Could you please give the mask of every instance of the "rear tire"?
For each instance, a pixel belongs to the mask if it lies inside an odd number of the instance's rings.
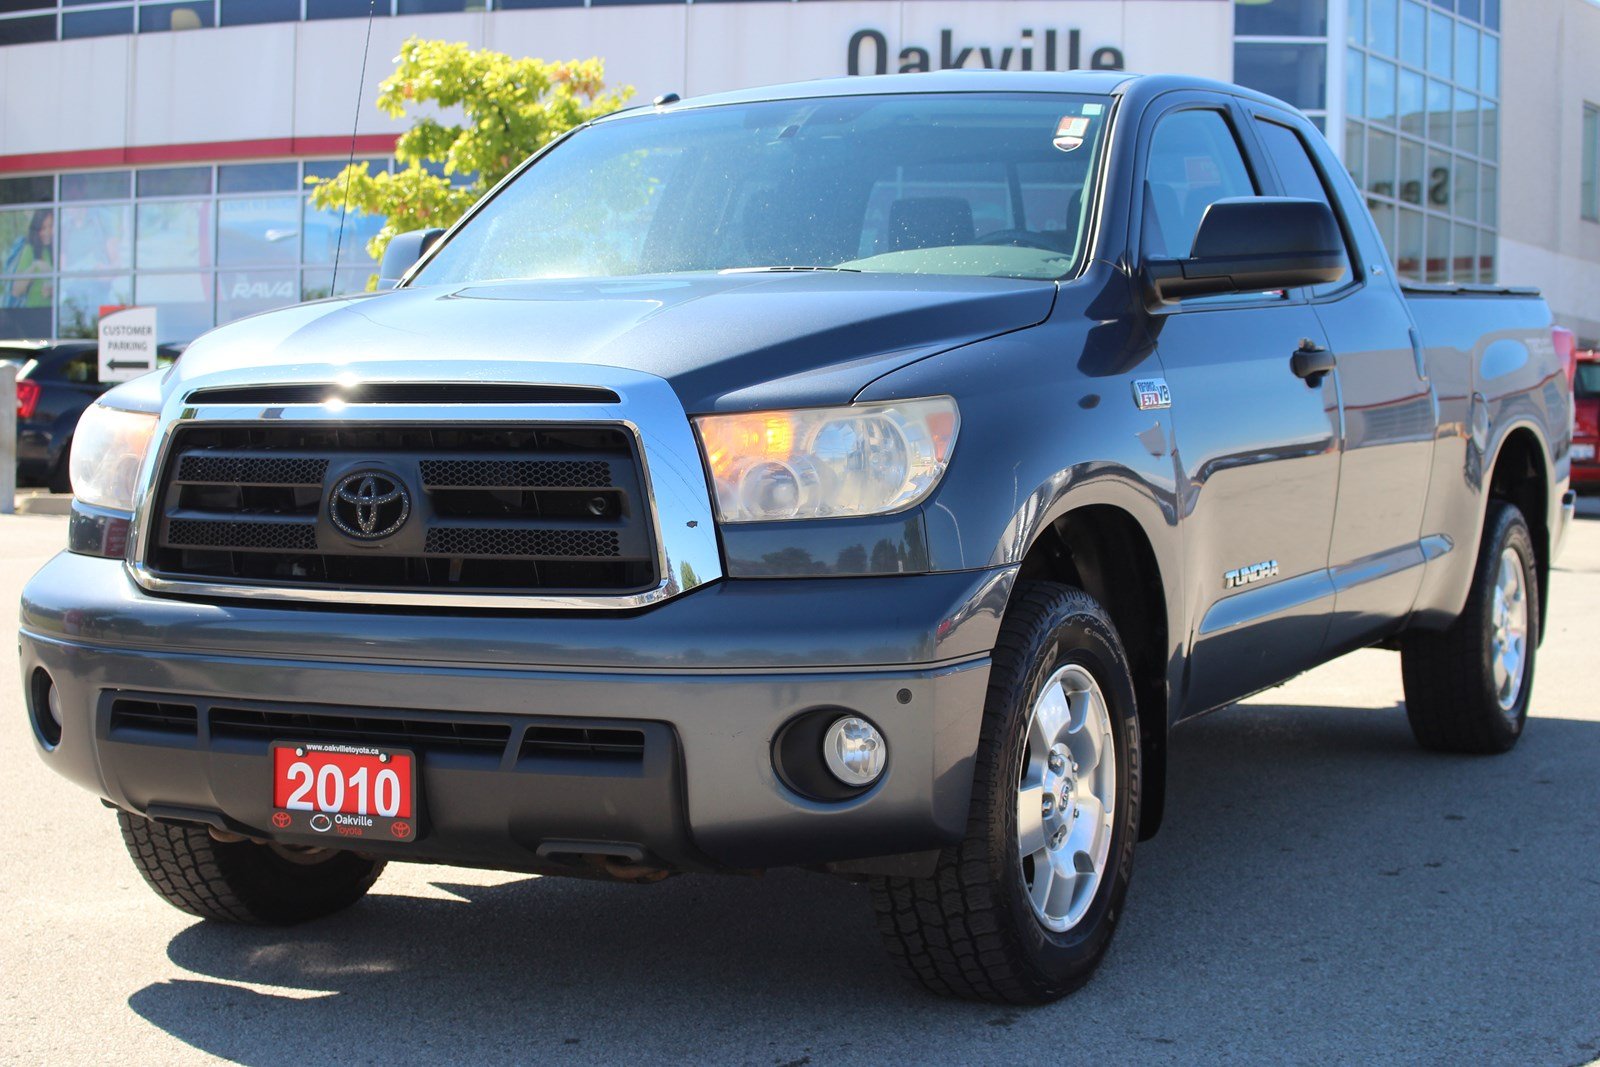
[[[295,850],[250,842],[218,842],[206,829],[155,822],[133,814],[117,812],[126,848],[152,890],[176,908],[205,919],[252,925],[288,925],[323,917],[345,909],[365,895],[382,871],[385,863],[347,852],[316,849]]]
[[[994,655],[977,753],[969,821],[963,841],[943,850],[931,878],[884,877],[873,879],[873,901],[887,949],[909,976],[934,992],[966,998],[1018,1004],[1049,1003],[1087,982],[1110,944],[1129,881],[1139,821],[1140,745],[1131,672],[1116,630],[1101,605],[1079,590],[1051,583],[1019,583],[1005,619]]]
[[[1417,631],[1406,634],[1401,647],[1406,710],[1416,741],[1425,748],[1444,752],[1491,754],[1511,750],[1523,731],[1531,696],[1540,622],[1540,591],[1534,545],[1524,517],[1514,504],[1491,500],[1474,575],[1464,611],[1448,629],[1436,632]]]

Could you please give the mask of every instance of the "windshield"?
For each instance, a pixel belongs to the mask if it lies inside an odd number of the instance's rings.
[[[1575,393],[1578,398],[1583,399],[1600,398],[1600,361],[1583,361],[1576,364]]]
[[[1073,273],[1081,253],[1089,187],[1111,110],[1110,97],[965,93],[846,97],[716,106],[602,122],[556,147],[501,191],[437,252],[412,283],[421,285],[515,278],[569,278],[783,268],[1054,279]]]

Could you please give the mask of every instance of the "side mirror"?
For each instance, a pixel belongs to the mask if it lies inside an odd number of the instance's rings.
[[[1194,296],[1269,291],[1338,281],[1346,271],[1346,251],[1338,223],[1327,204],[1315,200],[1257,197],[1222,199],[1209,205],[1199,225],[1188,259],[1150,258],[1145,265],[1146,286],[1154,300],[1160,304]]]
[[[381,263],[377,289],[382,290],[395,288],[408,270],[415,265],[444,232],[440,227],[406,232],[393,237],[387,246]]]

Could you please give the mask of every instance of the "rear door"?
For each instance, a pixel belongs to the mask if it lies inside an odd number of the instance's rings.
[[[1230,701],[1312,666],[1321,654],[1333,594],[1326,572],[1339,469],[1339,411],[1333,374],[1312,387],[1290,370],[1297,349],[1326,346],[1319,319],[1302,295],[1279,292],[1189,299],[1151,312],[1158,354],[1169,387],[1180,482],[1178,503],[1185,556],[1185,585],[1191,653],[1182,713],[1195,713]],[[1213,94],[1180,94],[1144,116],[1140,168],[1143,204],[1132,246],[1147,256],[1187,257],[1205,209],[1219,198],[1267,194],[1276,191],[1242,125],[1244,113]]]
[[[1402,623],[1416,599],[1429,546],[1422,541],[1421,525],[1428,491],[1438,412],[1413,322],[1389,272],[1387,253],[1368,219],[1341,217],[1355,267],[1342,282],[1315,288],[1307,293],[1335,354],[1344,420],[1343,456],[1329,562],[1336,597],[1328,638],[1330,655],[1367,644]],[[1339,198],[1331,194],[1329,179],[1340,171],[1327,146],[1302,117],[1251,104],[1252,127],[1287,196],[1327,201],[1338,215]]]

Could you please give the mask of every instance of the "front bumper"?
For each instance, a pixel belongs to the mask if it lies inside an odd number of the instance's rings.
[[[740,869],[847,861],[933,849],[958,839],[965,825],[989,659],[1015,570],[871,578],[718,582],[643,612],[528,615],[362,612],[194,602],[153,596],[136,587],[118,562],[63,553],[38,573],[24,591],[20,649],[25,685],[42,669],[58,687],[64,722],[60,744],[39,750],[54,769],[124,809],[272,839],[267,739],[228,736],[209,725],[217,707],[337,716],[506,725],[507,741],[499,752],[420,751],[418,836],[406,843],[361,840],[356,847],[388,857],[525,870],[550,869],[558,857],[592,851],[680,869]],[[773,737],[798,714],[825,706],[851,709],[876,723],[889,742],[889,769],[868,792],[843,802],[813,801],[791,790],[773,769]],[[584,724],[636,728],[644,738],[642,756],[632,763],[530,758],[521,741],[532,726]],[[188,734],[119,727],[111,712],[119,696],[197,708],[195,728]]]

